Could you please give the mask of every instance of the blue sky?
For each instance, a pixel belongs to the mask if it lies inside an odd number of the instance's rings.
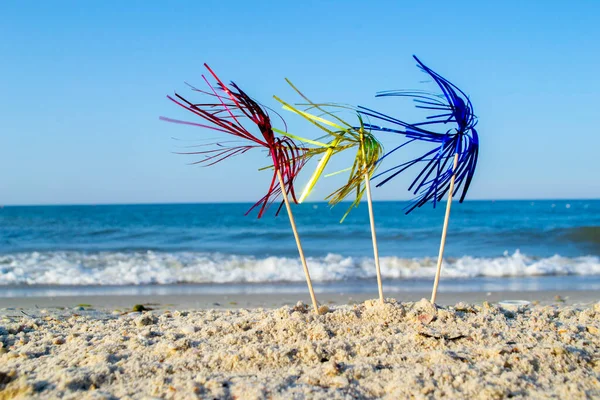
[[[392,113],[405,109],[409,120],[415,116],[411,104],[395,99],[374,99],[375,91],[402,88],[433,89],[410,57],[414,54],[468,93],[478,114],[481,143],[480,162],[468,199],[542,198],[600,198],[598,151],[600,144],[597,121],[600,89],[600,1],[410,2],[389,1],[215,2],[102,1],[5,1],[0,4],[0,110],[0,204],[37,204],[252,201],[264,194],[269,174],[256,171],[268,162],[261,153],[235,159],[209,169],[186,165],[194,160],[174,153],[215,134],[159,121],[158,116],[188,118],[164,97],[175,90],[188,95],[184,81],[200,85],[205,61],[225,80],[233,80],[261,102],[278,109],[273,93],[291,101],[297,100],[283,80],[287,76],[314,100],[361,104]],[[374,191],[376,200],[409,199],[405,177]],[[286,116],[292,132],[313,137],[319,134],[292,114]],[[311,200],[320,200],[340,183],[338,177],[320,182]],[[381,137],[388,149],[395,138]],[[343,157],[336,161],[341,167],[350,160]]]

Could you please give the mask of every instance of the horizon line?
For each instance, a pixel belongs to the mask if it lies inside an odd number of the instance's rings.
[[[221,201],[217,202],[211,201],[199,201],[197,202],[147,202],[125,203],[118,202],[112,203],[68,203],[12,204],[0,204],[0,209],[6,207],[59,207],[82,206],[126,206],[149,205],[200,205],[237,204],[255,204],[251,201]],[[522,201],[524,202],[531,201],[542,201],[546,202],[555,201],[599,201],[600,198],[515,198],[493,199],[466,199],[462,202],[484,202],[482,201],[493,202]],[[406,200],[374,200],[373,203],[396,202],[411,202],[411,198]],[[330,202],[323,200],[317,201],[307,201],[300,204],[328,204]],[[353,203],[349,199],[339,203]],[[440,201],[444,203],[447,199]]]

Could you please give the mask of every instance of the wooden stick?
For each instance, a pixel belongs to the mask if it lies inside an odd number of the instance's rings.
[[[382,282],[378,250],[374,217],[370,184],[370,181],[368,173],[365,173],[365,181],[368,204],[373,246],[373,248],[377,278],[379,297],[381,304],[384,304],[384,299],[382,286]]]
[[[454,184],[455,180],[455,172],[457,167],[458,159],[458,153],[455,153],[454,159],[453,170],[453,174],[450,181],[449,192],[445,216],[442,233],[440,248],[439,252],[436,272],[432,294],[431,299],[431,303],[435,304],[438,286],[441,273],[442,260],[445,246],[445,243],[450,213],[453,195]]]
[[[290,222],[296,242],[298,250],[300,256],[304,271],[310,295],[313,305],[315,312],[319,315],[319,308],[312,285],[310,276],[306,261],[299,237],[289,201],[285,188],[285,184],[283,178],[278,168],[277,170],[277,174],[281,188],[283,197]]]

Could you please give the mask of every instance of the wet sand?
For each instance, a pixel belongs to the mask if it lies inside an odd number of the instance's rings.
[[[49,297],[20,297],[0,298],[0,308],[30,308],[61,307],[72,308],[82,303],[90,305],[94,308],[109,310],[129,308],[136,304],[151,304],[153,308],[167,309],[172,307],[189,309],[257,307],[274,308],[290,305],[295,305],[299,300],[309,304],[310,299],[308,294],[288,293],[278,293],[276,294],[230,294],[156,295],[65,296]],[[545,304],[571,304],[590,303],[600,300],[600,294],[596,291],[535,291],[519,292],[511,291],[489,292],[462,292],[438,293],[437,302],[442,305],[452,305],[461,301],[470,303],[495,302],[510,299],[518,299]],[[321,304],[335,305],[360,303],[374,297],[375,293],[317,293],[317,298]],[[393,297],[400,302],[411,302],[430,297],[430,292],[407,292],[403,293],[393,293],[388,297]]]

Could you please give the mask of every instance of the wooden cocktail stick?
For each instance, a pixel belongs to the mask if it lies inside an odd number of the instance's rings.
[[[446,210],[442,233],[440,248],[439,252],[436,272],[432,294],[431,299],[431,303],[435,304],[437,292],[441,271],[442,261],[445,245],[446,238],[449,219],[452,201],[456,170],[458,161],[458,153],[456,153],[454,157],[453,172],[450,183]]]
[[[313,288],[307,264],[299,237],[289,201],[285,188],[285,184],[283,178],[278,168],[277,173],[278,178],[281,188],[283,197],[287,212],[296,242],[298,250],[300,256],[308,287],[313,306],[316,313],[319,314],[319,309],[315,294]]]
[[[382,282],[378,249],[374,217],[370,184],[370,179],[368,173],[365,173],[365,181],[367,197],[369,212],[370,222],[372,237],[374,257],[376,269],[379,297],[381,303],[384,304],[384,299],[382,286]]]

